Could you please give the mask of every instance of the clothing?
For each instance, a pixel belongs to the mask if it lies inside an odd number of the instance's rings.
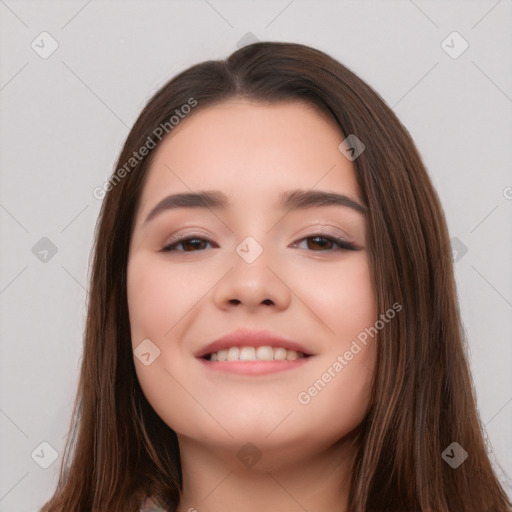
[[[150,496],[146,495],[142,500],[140,506],[139,512],[168,512],[168,510],[160,507],[154,503]]]

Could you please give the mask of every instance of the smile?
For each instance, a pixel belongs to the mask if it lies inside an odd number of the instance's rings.
[[[257,347],[247,346],[239,347],[233,346],[228,349],[224,349],[205,355],[206,359],[213,362],[218,361],[222,362],[227,361],[231,362],[234,361],[285,361],[283,360],[292,361],[306,357],[304,353],[282,347],[261,346]]]
[[[307,363],[312,356],[293,350],[287,349],[283,347],[273,347],[267,346],[253,347],[246,346],[242,347],[232,347],[204,355],[197,359],[208,369],[217,372],[254,376],[271,374],[301,367],[302,365]]]
[[[209,370],[221,372],[250,375],[263,375],[297,368],[308,362],[315,354],[307,347],[291,338],[268,331],[259,331],[244,329],[238,329],[198,349],[195,354],[196,359]]]

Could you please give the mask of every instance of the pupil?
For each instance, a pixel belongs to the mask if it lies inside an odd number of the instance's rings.
[[[200,244],[205,242],[203,240],[195,239],[190,239],[182,243],[185,250],[187,250],[187,245],[190,246],[192,246],[192,251],[195,247],[195,249],[199,248],[197,246],[198,242]]]
[[[321,237],[314,237],[310,239],[316,244],[319,245],[323,248],[325,248],[325,245],[330,243],[330,240],[325,239]],[[317,241],[321,240],[320,241],[320,242]]]

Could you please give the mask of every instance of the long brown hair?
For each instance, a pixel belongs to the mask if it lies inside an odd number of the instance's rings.
[[[376,368],[368,414],[360,426],[358,449],[350,484],[348,511],[499,512],[510,510],[510,503],[493,472],[484,441],[467,360],[456,290],[449,237],[443,210],[410,134],[377,93],[347,68],[321,51],[297,43],[263,42],[243,47],[224,60],[203,62],[186,70],[165,84],[147,103],[128,136],[110,180],[102,190],[106,193],[96,228],[83,356],[78,391],[57,490],[40,512],[124,512],[137,510],[144,493],[157,495],[170,511],[177,508],[182,480],[177,435],[156,414],[143,395],[135,373],[128,316],[126,282],[128,248],[144,181],[156,148],[163,139],[156,127],[166,126],[165,133],[172,133],[169,121],[176,111],[195,102],[195,111],[237,96],[263,102],[300,101],[315,106],[336,120],[343,135],[355,134],[366,148],[353,162],[362,197],[368,208],[368,253],[379,313],[387,311],[397,301],[404,311],[378,333]],[[444,450],[455,441],[470,455],[455,469],[441,457]],[[134,162],[131,155],[152,143],[148,154]]]

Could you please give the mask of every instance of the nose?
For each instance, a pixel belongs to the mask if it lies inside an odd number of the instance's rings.
[[[250,313],[255,313],[263,306],[270,306],[274,311],[284,310],[289,307],[292,293],[286,277],[276,264],[276,260],[269,255],[264,250],[254,261],[246,260],[238,254],[233,256],[231,268],[216,286],[213,292],[213,299],[217,307],[223,310],[242,309]]]

